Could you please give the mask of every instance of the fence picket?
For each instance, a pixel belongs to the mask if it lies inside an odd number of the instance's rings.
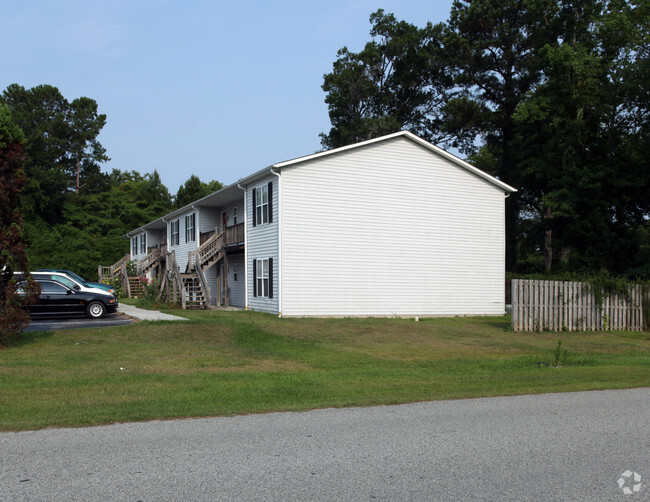
[[[580,330],[632,330],[639,331],[645,329],[646,313],[650,300],[647,289],[638,284],[631,287],[628,299],[620,295],[605,295],[599,305],[591,288],[585,283],[562,281],[550,281],[513,279],[511,283],[512,291],[511,297],[512,305],[512,330],[517,331],[531,331],[546,330],[559,331],[565,329],[569,331]]]

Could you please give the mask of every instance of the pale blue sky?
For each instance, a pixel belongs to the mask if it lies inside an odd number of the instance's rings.
[[[157,169],[172,195],[192,173],[206,182],[215,179],[228,184],[276,162],[314,153],[320,149],[319,132],[327,132],[330,126],[322,88],[322,75],[330,71],[338,49],[344,46],[358,52],[369,39],[369,15],[380,8],[418,26],[447,20],[452,0],[361,0],[317,2],[288,0],[241,2],[174,0],[60,0],[4,0],[0,18],[1,65],[0,90],[15,82],[28,88],[41,84],[55,85],[69,101],[84,95],[95,100],[108,122],[99,138],[111,159],[102,169],[136,170],[144,174]]]

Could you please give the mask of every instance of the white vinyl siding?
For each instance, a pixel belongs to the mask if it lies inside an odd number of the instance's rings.
[[[406,138],[397,138],[302,163],[283,169],[281,214],[282,228],[282,315],[443,315],[504,314],[505,263],[504,192],[492,184]]]
[[[219,223],[220,216],[220,212],[216,209],[211,207],[205,207],[201,209],[200,225],[199,229],[201,233],[203,233],[215,231]]]

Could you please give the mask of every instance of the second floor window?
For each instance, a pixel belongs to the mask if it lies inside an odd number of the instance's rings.
[[[134,236],[132,244],[133,244],[132,249],[132,254],[134,255],[138,254],[138,236]]]
[[[272,202],[272,181],[267,184],[253,189],[253,226],[261,225],[268,223],[272,223],[273,219]]]
[[[176,220],[171,222],[171,246],[179,245],[179,220]]]
[[[146,254],[147,250],[147,243],[146,234],[142,234],[140,238],[140,248],[141,254]]]
[[[196,218],[196,213],[192,213],[191,215],[185,217],[186,236],[185,241],[188,242],[192,242],[196,240],[195,226]]]

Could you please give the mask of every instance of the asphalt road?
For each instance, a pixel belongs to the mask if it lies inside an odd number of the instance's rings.
[[[28,332],[33,331],[45,331],[67,329],[74,329],[96,327],[107,327],[128,324],[133,321],[115,312],[114,314],[106,314],[102,319],[90,319],[86,316],[81,314],[77,316],[71,317],[53,316],[32,318],[29,325],[24,331]]]
[[[650,500],[650,388],[641,389],[431,402],[397,406],[318,410],[310,412],[120,424],[101,427],[0,433],[0,501],[105,501],[326,500],[545,501],[619,501]],[[622,489],[637,486],[633,472],[642,477],[638,490],[627,496]]]

